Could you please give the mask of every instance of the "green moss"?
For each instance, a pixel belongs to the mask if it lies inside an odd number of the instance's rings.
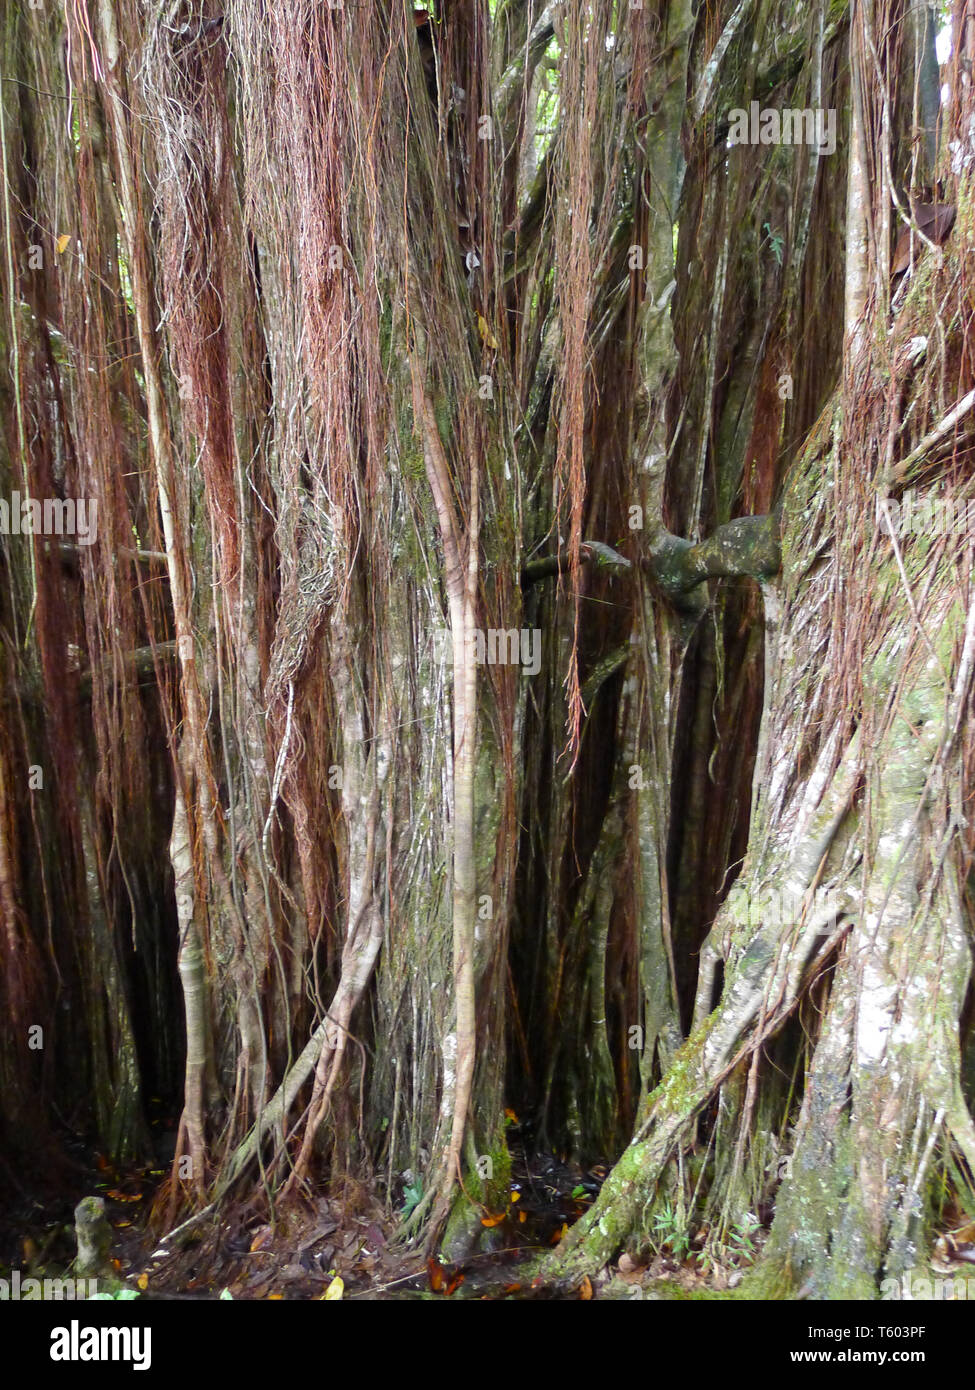
[[[471,1166],[464,1180],[464,1185],[472,1198],[493,1213],[499,1213],[507,1209],[510,1201],[512,1164],[503,1131],[500,1137],[488,1145],[481,1148],[475,1159],[489,1168],[490,1177],[481,1178],[476,1166]],[[484,1159],[489,1160],[489,1166],[482,1163]]]
[[[479,1208],[471,1205],[463,1193],[459,1193],[451,1210],[440,1246],[443,1257],[453,1263],[465,1261],[476,1251],[485,1228],[481,1224],[481,1216]]]
[[[465,1259],[477,1248],[493,1248],[495,1244],[504,1244],[506,1239],[498,1227],[484,1227],[482,1220],[485,1210],[493,1214],[505,1212],[510,1204],[512,1164],[503,1131],[497,1139],[475,1152],[475,1141],[470,1138],[466,1148],[467,1163],[462,1187],[458,1189],[441,1244],[441,1250],[445,1258],[453,1261]],[[490,1176],[481,1177],[477,1164],[488,1168]]]
[[[720,1291],[704,1286],[686,1286],[673,1281],[663,1279],[653,1281],[645,1287],[644,1297],[667,1301],[733,1301],[742,1299],[740,1288],[732,1290]]]
[[[751,1269],[747,1272],[735,1293],[740,1298],[750,1301],[787,1301],[793,1299],[797,1290],[791,1275],[788,1263],[780,1257],[769,1255],[763,1258]]]

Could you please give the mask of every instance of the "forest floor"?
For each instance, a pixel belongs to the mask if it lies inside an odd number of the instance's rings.
[[[515,1142],[511,1145],[513,1161],[510,1201],[506,1211],[484,1213],[478,1251],[452,1267],[397,1239],[401,1221],[415,1195],[401,1174],[394,1204],[385,1195],[351,1179],[303,1195],[269,1222],[266,1210],[230,1208],[166,1237],[170,1166],[118,1166],[76,1144],[56,1182],[32,1188],[18,1184],[0,1219],[0,1276],[19,1267],[23,1278],[69,1278],[75,1253],[74,1208],[83,1196],[101,1197],[112,1235],[105,1276],[98,1284],[114,1296],[156,1299],[344,1300],[431,1299],[545,1300],[555,1295],[534,1277],[538,1257],[559,1241],[595,1197],[607,1170],[601,1163],[586,1171],[549,1153],[528,1153]],[[661,1249],[642,1265],[624,1254],[615,1267],[595,1281],[584,1280],[575,1296],[581,1299],[727,1298],[742,1280],[742,1268],[709,1266],[692,1247],[677,1256],[662,1238]]]

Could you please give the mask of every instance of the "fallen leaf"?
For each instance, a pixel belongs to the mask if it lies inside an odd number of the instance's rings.
[[[591,1280],[589,1276],[585,1276],[579,1290],[579,1298],[583,1301],[590,1301],[593,1296],[593,1290]]]
[[[324,1220],[318,1224],[308,1237],[299,1244],[297,1248],[299,1254],[309,1249],[326,1236],[338,1229],[338,1223],[333,1220]]]
[[[283,1297],[280,1293],[270,1293],[267,1297],[267,1301],[282,1301]]]
[[[490,1228],[497,1227],[505,1218],[505,1213],[500,1214],[490,1214],[480,1220],[483,1227]]]
[[[340,1276],[336,1275],[331,1281],[322,1297],[322,1301],[338,1301],[342,1299],[344,1290],[344,1281]]]
[[[148,1274],[144,1272],[137,1277],[137,1285],[140,1290],[145,1291],[148,1286]]]
[[[249,1248],[251,1253],[264,1249],[271,1243],[272,1237],[272,1229],[268,1224],[259,1228],[254,1235]]]
[[[70,234],[62,234],[57,237],[56,243],[56,247],[58,254],[62,254],[66,249],[70,241]]]

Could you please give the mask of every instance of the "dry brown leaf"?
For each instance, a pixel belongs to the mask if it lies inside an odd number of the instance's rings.
[[[266,1248],[270,1245],[273,1233],[272,1228],[268,1224],[257,1229],[253,1237],[249,1248],[252,1253]]]

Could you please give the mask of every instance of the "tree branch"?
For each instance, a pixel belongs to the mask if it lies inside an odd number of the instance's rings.
[[[541,580],[560,574],[567,574],[570,569],[570,558],[567,550],[561,550],[558,555],[544,557],[524,564],[521,573],[521,586],[524,591]],[[607,545],[593,541],[583,541],[580,553],[580,565],[592,564],[615,573],[621,573],[631,568],[631,562]]]
[[[120,671],[111,663],[105,663],[105,671],[119,679],[134,678],[138,680],[155,676],[158,662],[173,661],[177,655],[177,644],[174,639],[131,650],[123,655]],[[92,669],[80,673],[78,686],[81,699],[90,699],[92,695],[94,673]]]
[[[774,514],[735,519],[721,526],[708,538],[698,543],[689,542],[664,531],[660,532],[643,564],[665,595],[680,606],[680,598],[708,579],[726,577],[766,578],[776,573],[782,568],[777,519]]]
[[[782,566],[776,515],[768,514],[735,519],[721,526],[708,538],[697,543],[682,539],[662,529],[651,544],[649,554],[642,558],[642,566],[668,598],[682,606],[680,599],[707,579],[726,577],[765,578],[778,572]],[[562,550],[558,554],[527,562],[521,570],[521,586],[524,591],[537,582],[570,571],[568,551]],[[593,541],[584,541],[579,563],[592,563],[619,575],[631,568],[630,561],[607,545]]]

